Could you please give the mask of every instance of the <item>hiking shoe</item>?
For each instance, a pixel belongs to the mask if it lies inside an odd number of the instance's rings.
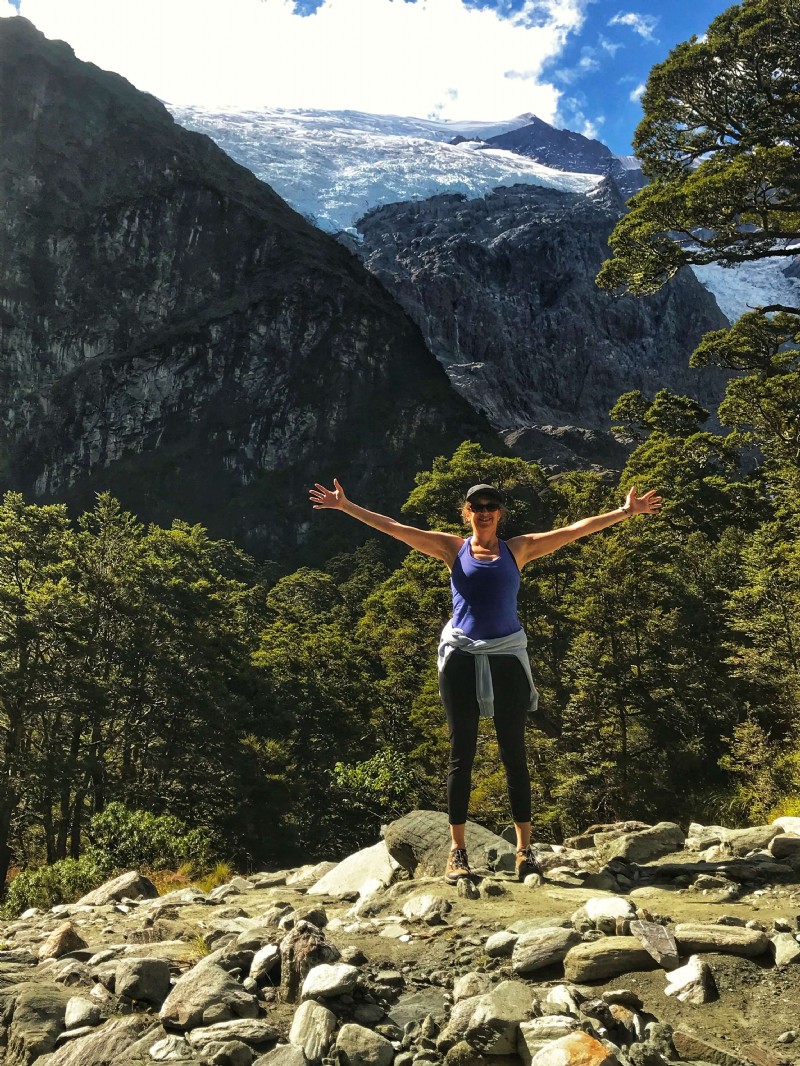
[[[518,881],[524,881],[527,876],[531,874],[536,874],[543,880],[543,870],[537,854],[533,846],[529,845],[524,849],[518,849],[516,853],[516,870]]]
[[[467,852],[465,848],[455,848],[450,851],[445,873],[445,880],[448,884],[455,885],[461,878],[467,878],[471,876],[471,871],[468,863]]]

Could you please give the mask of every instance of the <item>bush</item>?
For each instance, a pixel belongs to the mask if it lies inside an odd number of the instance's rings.
[[[168,814],[156,815],[149,811],[129,809],[119,802],[113,802],[90,820],[88,835],[94,849],[101,854],[111,866],[129,869],[146,867],[153,870],[176,869],[181,866],[187,866],[196,874],[202,874],[212,868],[217,857],[217,849],[207,830],[189,828],[180,818]]]
[[[112,874],[113,868],[102,854],[90,850],[79,859],[63,859],[51,865],[20,873],[10,884],[3,909],[6,918],[15,917],[31,906],[46,909],[61,903],[72,902],[101,884]]]

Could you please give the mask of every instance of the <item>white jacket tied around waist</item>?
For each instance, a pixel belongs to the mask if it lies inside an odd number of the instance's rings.
[[[447,622],[442,632],[438,652],[438,669],[440,674],[455,649],[475,656],[476,694],[481,716],[494,717],[494,693],[489,659],[489,655],[514,655],[523,666],[531,688],[531,703],[527,713],[534,713],[538,706],[538,692],[533,682],[527,650],[527,637],[523,629],[504,637],[489,639],[473,639],[464,634],[462,630],[452,627],[452,619]]]

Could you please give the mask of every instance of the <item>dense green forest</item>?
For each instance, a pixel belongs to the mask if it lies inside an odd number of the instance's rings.
[[[169,859],[222,856],[242,866],[330,857],[375,840],[381,823],[419,805],[444,809],[446,732],[437,689],[435,648],[449,609],[448,574],[443,564],[379,538],[311,568],[284,574],[177,520],[170,529],[145,528],[107,494],[75,523],[62,506],[35,506],[10,492],[0,510],[0,871],[94,855],[131,863],[147,850],[119,852],[137,822],[150,843],[161,832],[174,841]],[[534,463],[486,453],[469,441],[419,474],[403,510],[414,524],[459,532],[461,494],[474,482],[498,483],[511,499],[505,535],[550,528],[620,505],[628,487],[656,488],[666,498],[661,516],[630,520],[533,563],[523,573],[520,607],[543,711],[560,728],[557,740],[530,728],[536,839],[556,839],[596,821],[633,817],[747,823],[800,809],[800,308],[756,308],[729,328],[708,335],[692,359],[695,367],[722,366],[730,376],[716,431],[695,401],[668,393],[622,395],[612,413],[616,434],[633,446],[621,478],[572,471],[550,478]],[[786,256],[800,235],[800,148],[796,110],[800,40],[795,4],[748,0],[717,18],[704,38],[683,44],[650,74],[636,146],[650,180],[610,239],[614,254],[598,280],[613,289],[652,292],[684,263]],[[483,732],[470,814],[495,829],[508,822],[504,780],[490,727]],[[353,522],[342,514],[319,512],[314,522]]]

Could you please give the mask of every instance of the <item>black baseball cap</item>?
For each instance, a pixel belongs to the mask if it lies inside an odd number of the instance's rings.
[[[468,490],[465,497],[467,502],[478,495],[485,496],[491,499],[497,500],[500,504],[505,504],[505,496],[500,490],[493,486],[482,483],[471,486]]]

